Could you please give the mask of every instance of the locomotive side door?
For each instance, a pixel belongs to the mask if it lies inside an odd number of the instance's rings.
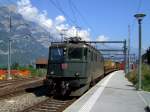
[[[91,62],[92,54],[91,49],[88,49],[87,54],[87,71],[86,69],[87,73],[88,83],[90,83],[92,79],[92,60]]]

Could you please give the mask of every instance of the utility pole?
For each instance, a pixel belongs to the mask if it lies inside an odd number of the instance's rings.
[[[9,21],[9,32],[8,45],[8,72],[7,79],[10,80],[12,79],[11,72],[11,40],[12,42],[11,37],[11,33],[12,23],[11,14],[10,12]]]
[[[130,70],[130,24],[128,27],[128,71],[127,71],[129,74]]]
[[[11,38],[12,34],[12,21],[11,10],[9,13],[9,31],[8,44],[8,69],[7,80],[11,80],[12,79],[11,70],[11,44],[14,39]]]
[[[126,43],[126,39],[124,42],[124,66],[125,74],[127,74],[127,58],[126,53],[127,55],[126,50],[127,52]]]

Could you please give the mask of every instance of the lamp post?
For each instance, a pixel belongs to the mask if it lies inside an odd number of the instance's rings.
[[[138,20],[139,30],[139,52],[138,56],[139,54],[138,59],[138,82],[139,80],[138,85],[138,90],[141,90],[142,81],[141,76],[141,68],[142,64],[141,66],[142,62],[141,51],[142,42],[142,38],[141,40],[142,36],[142,31],[141,22],[146,15],[144,14],[135,14],[134,17]]]

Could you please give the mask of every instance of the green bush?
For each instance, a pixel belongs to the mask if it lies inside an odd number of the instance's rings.
[[[21,66],[18,64],[14,64],[12,67],[12,69],[21,70],[29,70],[31,73],[30,77],[42,77],[46,75],[47,71],[46,69],[37,69],[35,68],[31,65],[25,66]]]
[[[135,86],[137,83],[137,76],[136,71],[132,71],[128,73],[126,77],[127,77],[129,81],[131,81]]]
[[[150,91],[150,66],[144,64],[142,68],[142,81],[143,89],[147,91]]]
[[[28,66],[26,69],[31,71],[31,77],[38,77],[36,76],[40,77],[45,76],[47,71],[46,69],[37,69],[32,66]]]
[[[146,91],[150,91],[150,66],[145,64],[143,64],[142,67],[142,89]],[[138,77],[136,70],[134,71],[132,71],[125,76],[129,79],[127,80],[131,81],[136,87],[138,83],[138,82],[137,78],[138,79],[137,75]]]

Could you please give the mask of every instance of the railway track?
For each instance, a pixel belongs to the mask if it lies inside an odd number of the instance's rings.
[[[0,84],[5,83],[10,83],[14,82],[23,81],[29,80],[38,79],[36,77],[34,78],[21,78],[8,80],[0,80]]]
[[[64,110],[76,100],[77,100],[77,98],[67,99],[69,100],[65,99],[66,100],[51,97],[51,98],[48,99],[44,101],[34,105],[20,112],[62,112]]]
[[[35,105],[24,110],[21,112],[61,112],[70,105],[76,100],[75,98],[63,100],[59,99],[56,99],[52,97],[48,99]]]
[[[11,80],[0,81],[0,92],[1,90],[0,95],[0,97],[6,96],[8,96],[6,95],[11,96],[9,95],[17,92],[24,91],[29,88],[34,88],[40,86],[44,85],[43,84],[43,78],[28,78],[30,79],[25,79]]]

